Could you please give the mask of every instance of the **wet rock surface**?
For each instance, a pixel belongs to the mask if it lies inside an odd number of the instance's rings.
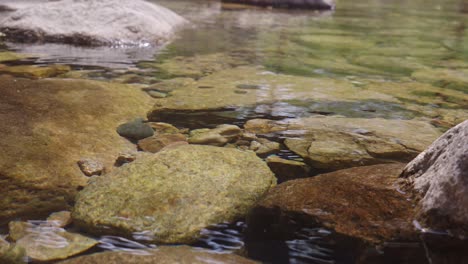
[[[408,120],[364,119],[360,118],[322,117],[310,117],[299,119],[292,119],[280,121],[264,120],[252,120],[246,123],[245,127],[246,131],[259,134],[278,134],[285,137],[285,145],[292,151],[303,157],[307,163],[314,168],[334,170],[343,168],[396,161],[409,161],[431,144],[441,133],[427,122]],[[416,139],[415,134],[420,135]]]
[[[412,223],[412,202],[407,200],[409,196],[397,191],[396,182],[405,164],[384,164],[346,169],[327,174],[323,174],[312,178],[294,180],[283,183],[272,189],[260,203],[249,217],[249,227],[254,233],[265,229],[269,230],[279,228],[273,232],[279,233],[284,232],[281,228],[287,228],[287,223],[292,219],[308,225],[324,227],[350,237],[358,238],[369,243],[380,243],[387,241],[417,239],[417,233]]]
[[[24,217],[37,219],[50,213],[68,208],[74,197],[77,187],[86,185],[87,179],[75,163],[83,157],[98,157],[107,168],[111,168],[119,152],[136,150],[135,146],[117,134],[114,129],[127,119],[144,114],[150,106],[149,99],[144,93],[129,86],[82,80],[36,80],[18,79],[1,75],[0,119],[2,124],[0,131],[3,136],[0,139],[1,152],[0,171],[0,192],[4,198],[0,200],[0,224],[6,224],[9,220]]]
[[[169,149],[158,153],[144,156],[112,173],[95,179],[79,194],[73,213],[74,223],[90,233],[118,235],[130,237],[136,234],[144,234],[147,240],[162,243],[180,243],[193,242],[200,234],[201,229],[214,224],[234,220],[245,215],[276,181],[266,164],[253,153],[232,149],[207,146],[188,145]]]
[[[84,252],[98,243],[98,241],[79,234],[67,232],[62,228],[52,225],[40,225],[24,222],[10,222],[10,237],[16,239],[15,247],[24,249],[28,257],[37,261],[47,261],[65,259],[71,256]]]
[[[55,42],[82,45],[140,45],[163,44],[172,38],[177,28],[186,23],[185,19],[165,8],[142,0],[132,1],[113,0],[95,1],[61,0],[42,3],[29,3],[16,7],[16,11],[6,14],[0,21],[0,31],[4,33],[8,39],[23,42]]]
[[[213,263],[226,264],[254,264],[258,262],[233,254],[221,254],[200,249],[193,248],[186,246],[176,246],[172,247],[164,246],[153,250],[139,252],[142,254],[121,252],[108,252],[79,257],[61,262],[58,263],[63,264],[97,264],[101,263],[112,264],[126,263],[131,264],[148,264],[152,263],[171,264],[175,263],[186,264],[209,264]]]
[[[403,188],[415,194],[416,199],[418,199],[418,218],[423,224],[430,228],[441,231],[446,232],[447,230],[455,236],[466,237],[468,233],[468,122],[467,120],[448,131],[434,142],[429,148],[416,157],[413,161],[408,164],[402,174],[402,178],[405,179]]]

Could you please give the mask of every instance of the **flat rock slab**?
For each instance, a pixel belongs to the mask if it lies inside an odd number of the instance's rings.
[[[136,151],[136,147],[116,133],[115,128],[128,119],[143,115],[151,105],[151,98],[141,91],[130,86],[91,81],[73,80],[36,80],[18,79],[6,76],[0,76],[0,124],[0,150],[0,191],[2,198],[0,202],[0,225],[7,223],[9,220],[24,217],[28,219],[40,219],[50,213],[66,209],[73,200],[78,187],[86,184],[87,179],[80,170],[77,162],[84,157],[98,158],[106,168],[112,168],[118,153]]]
[[[402,177],[406,179],[404,188],[416,194],[416,198],[419,200],[418,213],[418,217],[423,223],[429,227],[440,231],[451,230],[453,235],[468,237],[468,120],[451,129],[439,138],[426,150],[411,162],[404,170]]]
[[[131,237],[144,234],[147,240],[159,243],[190,243],[198,238],[202,229],[215,224],[235,220],[246,215],[255,204],[276,182],[273,174],[265,163],[252,152],[246,152],[235,149],[197,145],[184,145],[164,150],[155,154],[147,154],[111,173],[96,178],[79,193],[72,215],[75,224],[90,233],[116,235]]]
[[[428,146],[442,133],[427,122],[412,120],[392,120],[376,118],[371,119],[359,118],[325,117],[310,117],[277,121],[262,119],[249,120],[245,125],[245,131],[260,134],[276,134],[286,138],[285,143],[289,149],[303,157],[308,164],[315,168],[333,170],[357,166],[368,165],[396,161],[409,161],[416,156]]]
[[[4,33],[7,39],[23,42],[53,42],[83,45],[146,46],[154,44],[163,44],[172,38],[177,28],[185,24],[186,20],[173,12],[163,7],[141,0],[128,1],[122,0],[85,1],[75,0],[60,0],[41,3],[30,3],[18,6],[12,5],[12,9],[16,9],[16,11],[8,13],[0,19],[0,31]]]
[[[119,264],[123,263],[130,264],[151,264],[155,263],[162,264],[171,264],[175,263],[184,264],[211,264],[215,263],[220,264],[254,264],[258,262],[233,254],[221,254],[199,249],[193,248],[186,246],[181,246],[173,247],[163,246],[154,250],[135,252],[132,255],[132,252],[107,252],[84,256],[60,262],[60,264]]]
[[[253,232],[261,232],[265,230],[288,228],[285,224],[291,219],[297,221],[302,221],[310,226],[323,227],[333,230],[342,235],[355,238],[368,243],[379,243],[401,239],[417,239],[416,231],[412,223],[412,202],[407,200],[408,196],[397,191],[396,182],[405,164],[385,164],[353,168],[320,175],[312,178],[293,180],[281,184],[273,188],[259,204],[249,217],[249,228]],[[283,223],[270,226],[271,223]],[[281,231],[273,230],[280,233]]]

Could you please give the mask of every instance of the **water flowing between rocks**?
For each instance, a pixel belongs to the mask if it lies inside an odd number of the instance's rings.
[[[128,150],[136,149],[136,140],[129,141],[116,134],[117,125],[138,117],[171,124],[183,134],[192,137],[202,129],[219,129],[220,125],[236,125],[245,130],[243,139],[222,144],[257,151],[258,156],[272,164],[274,158],[289,161],[303,178],[361,165],[370,165],[393,162],[408,162],[445,131],[468,118],[468,2],[461,0],[436,1],[432,0],[382,1],[376,0],[338,1],[336,11],[316,11],[267,9],[207,0],[152,0],[157,4],[167,7],[191,22],[191,26],[184,29],[168,45],[145,47],[87,47],[53,43],[28,43],[0,42],[0,85],[5,92],[0,100],[0,115],[6,127],[0,129],[5,138],[0,144],[6,158],[0,162],[0,183],[9,183],[8,173],[26,175],[31,168],[38,174],[46,174],[53,170],[65,175],[73,175],[79,168],[61,169],[58,164],[69,164],[97,152],[121,151],[111,145],[116,142]],[[299,216],[288,223],[270,223],[289,226],[284,233],[250,231],[247,222],[257,223],[250,218],[216,225],[201,230],[201,237],[188,245],[222,253],[234,253],[266,263],[430,263],[434,258],[425,241],[444,240],[445,233],[421,232],[418,241],[391,241],[380,247],[366,249],[359,239],[332,231],[326,226],[317,226]],[[87,235],[77,227],[57,227],[44,220],[47,212],[59,211],[74,204],[75,187],[84,185],[81,178],[73,178],[69,185],[56,178],[48,185],[39,177],[33,181],[34,188],[22,187],[23,179],[7,190],[0,205],[3,235],[8,233],[7,222],[18,219],[26,221],[25,233],[51,248],[66,248],[70,240],[93,244],[82,255],[106,251],[121,251],[144,255],[163,246],[152,242],[152,234],[137,231],[130,237],[106,235],[92,237],[94,242],[64,235],[65,230]],[[28,195],[34,195],[55,185],[53,192],[29,200]],[[41,264],[41,248],[35,248],[36,258],[21,259]],[[93,150],[81,151],[78,143],[94,137],[101,138],[81,145]],[[103,155],[104,165],[109,166],[114,157]],[[22,201],[31,201],[31,208],[21,208]],[[53,155],[61,149],[69,159]],[[449,253],[461,257],[466,253],[455,250]],[[247,139],[246,132],[256,135],[255,139]],[[55,209],[43,200],[54,200]],[[36,160],[33,166],[26,161],[32,157]],[[57,143],[57,135],[63,135],[63,142]],[[316,152],[327,158],[315,159]],[[387,223],[374,223],[377,229]],[[0,16],[11,11],[0,9]],[[65,152],[70,145],[76,152]],[[279,183],[291,180],[278,177]],[[20,160],[14,166],[15,154]],[[18,6],[29,1],[17,1]],[[329,158],[330,153],[341,156]],[[252,147],[252,140],[259,145]],[[313,214],[329,214],[325,211]]]

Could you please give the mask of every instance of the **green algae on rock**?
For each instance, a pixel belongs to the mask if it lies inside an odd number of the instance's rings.
[[[27,65],[23,65],[19,66],[14,66],[0,67],[0,73],[9,74],[16,77],[20,77],[34,79],[39,79],[46,78],[55,77],[59,75],[64,74],[71,70],[70,66],[64,65],[51,65],[44,67],[33,66]]]
[[[135,151],[135,146],[117,134],[114,129],[125,120],[144,114],[150,106],[151,99],[139,89],[123,85],[81,80],[31,80],[0,76],[0,84],[0,110],[1,131],[0,145],[2,149],[0,163],[0,192],[3,196],[0,200],[0,226],[14,219],[39,219],[46,216],[50,213],[66,209],[73,200],[79,186],[85,185],[88,179],[84,177],[76,163],[83,157],[97,158],[103,162],[106,168],[112,168],[116,158],[120,152]]]
[[[222,264],[255,264],[255,261],[233,254],[221,254],[197,248],[193,248],[186,246],[164,246],[154,249],[132,253],[133,252],[106,252],[83,256],[60,262],[58,263],[62,264],[119,264],[123,263],[130,264],[151,264],[155,263],[162,264],[171,264],[175,263],[184,264],[211,264],[215,263]]]
[[[308,117],[281,121],[261,120],[252,120],[246,123],[245,127],[246,131],[261,134],[275,133],[282,134],[286,137],[285,144],[289,149],[303,157],[307,163],[314,168],[335,170],[350,167],[397,161],[409,161],[431,144],[441,133],[427,122],[410,120],[389,120],[377,118],[372,119],[332,117]]]
[[[7,51],[0,51],[0,62],[14,61],[17,60],[25,58],[27,56],[19,54]]]
[[[246,152],[235,149],[196,145],[185,145],[141,157],[132,163],[110,173],[95,179],[79,193],[72,215],[74,223],[86,231],[95,234],[121,235],[129,238],[134,234],[145,234],[150,241],[161,243],[190,243],[198,238],[202,229],[215,224],[236,219],[245,216],[254,205],[276,182],[273,174],[264,162],[252,152]]]

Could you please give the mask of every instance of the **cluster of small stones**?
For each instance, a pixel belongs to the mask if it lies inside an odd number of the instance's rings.
[[[156,153],[168,148],[172,148],[187,144],[208,145],[220,147],[235,148],[246,151],[253,151],[261,158],[263,158],[279,180],[283,181],[306,177],[310,175],[311,168],[305,162],[285,159],[275,155],[283,149],[282,144],[268,139],[260,137],[254,133],[248,132],[236,125],[227,124],[223,124],[211,129],[209,128],[196,129],[192,130],[186,129],[180,129],[170,124],[161,122],[150,122],[142,118],[138,118],[121,125],[117,128],[117,132],[122,136],[137,144],[138,150],[143,152]],[[116,159],[116,165],[120,166],[126,163],[130,163],[136,159],[137,155],[133,154],[122,154]],[[91,171],[83,169],[80,164],[83,173],[88,176],[99,175],[106,170],[103,167],[98,170]],[[99,163],[92,160],[92,164]],[[130,159],[126,157],[130,155]]]

